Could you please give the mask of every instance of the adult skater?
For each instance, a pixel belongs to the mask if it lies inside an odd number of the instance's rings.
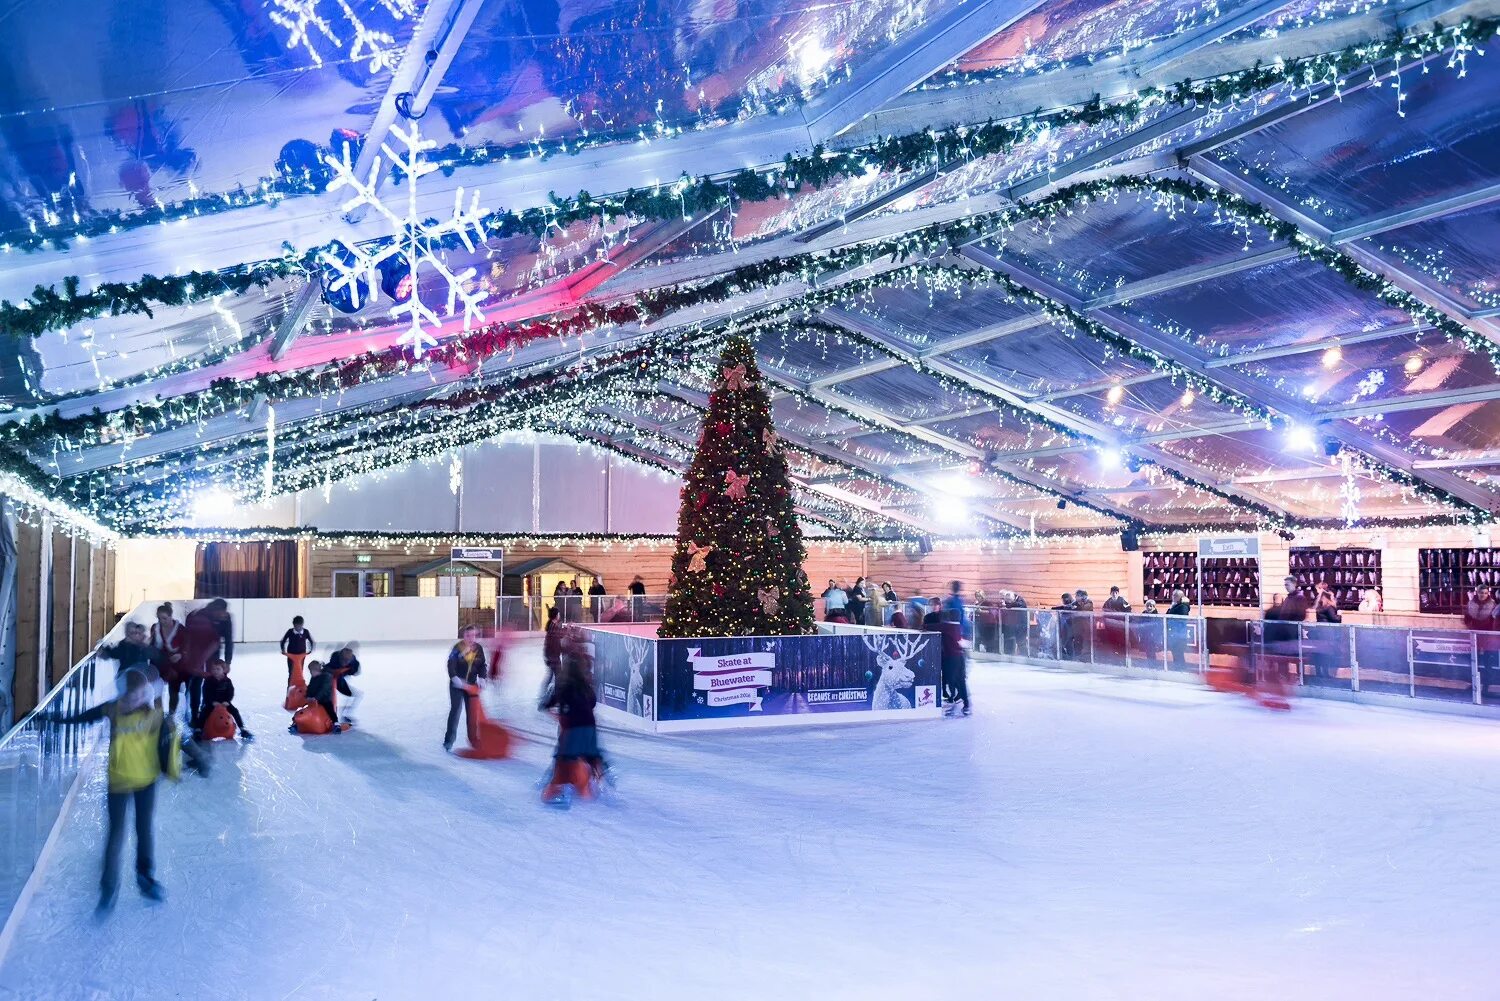
[[[175,619],[173,606],[169,603],[163,603],[156,608],[156,619],[150,627],[148,641],[153,648],[163,654],[156,662],[163,682],[167,688],[169,701],[167,710],[169,714],[175,714],[181,690],[186,679],[182,666],[185,631],[182,624]]]
[[[544,676],[539,697],[539,706],[545,708],[555,687],[556,679],[561,667],[563,633],[561,624],[555,615],[549,615],[544,628],[543,646]]]
[[[963,717],[972,714],[972,701],[968,690],[966,677],[967,659],[963,643],[964,611],[961,581],[954,580],[950,584],[950,597],[943,602],[941,614],[941,663],[942,671],[954,693],[954,702],[948,707],[947,714],[952,715],[957,712],[961,702]]]
[[[203,681],[208,676],[208,663],[217,656],[228,666],[232,664],[233,648],[232,620],[226,600],[219,598],[211,601],[203,607],[188,614],[184,628],[185,634],[181,666],[186,676],[189,700],[189,720],[197,718],[201,705]]]
[[[1172,603],[1166,611],[1167,621],[1167,640],[1173,668],[1181,670],[1186,668],[1186,653],[1189,625],[1184,619],[1192,614],[1192,607],[1183,590],[1173,590],[1172,595]]]
[[[451,751],[455,741],[460,713],[467,713],[467,687],[474,685],[477,679],[487,677],[488,673],[484,648],[477,642],[478,630],[474,625],[463,628],[459,639],[450,651],[447,666],[449,679],[450,707],[443,746],[446,751]]]
[[[152,901],[164,900],[164,890],[154,877],[154,831],[153,826],[156,785],[161,773],[162,730],[167,724],[161,708],[152,704],[152,690],[145,673],[133,668],[125,674],[124,693],[115,699],[59,721],[69,725],[108,719],[110,726],[108,761],[107,823],[99,911],[112,909],[118,893],[120,861],[125,835],[125,818],[133,803],[137,848],[136,869],[138,886],[143,896]],[[169,747],[176,739],[168,734]]]

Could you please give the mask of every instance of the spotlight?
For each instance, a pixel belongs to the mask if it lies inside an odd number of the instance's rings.
[[[1322,356],[1322,364],[1325,369],[1333,369],[1341,362],[1343,357],[1341,349],[1337,344],[1325,350]]]
[[[409,300],[413,293],[415,284],[411,273],[410,264],[406,256],[398,252],[380,262],[376,269],[379,275],[381,291],[396,303],[403,303]]]
[[[362,274],[346,278],[331,265],[335,260],[346,268],[354,264],[357,259],[353,252],[339,240],[331,242],[323,252],[324,263],[321,269],[321,277],[324,300],[332,307],[344,313],[353,313],[372,300],[372,285],[368,275]]]
[[[1287,429],[1286,438],[1286,447],[1293,451],[1311,451],[1317,446],[1316,438],[1311,428],[1299,425],[1293,425]]]
[[[1117,384],[1110,387],[1106,395],[1107,402],[1112,406],[1119,404],[1123,398],[1125,390],[1122,385]]]
[[[1122,463],[1122,454],[1118,449],[1110,448],[1104,448],[1100,450],[1100,463],[1102,468],[1106,470],[1114,470],[1119,468]]]
[[[797,59],[800,75],[804,81],[809,82],[821,76],[833,57],[833,53],[824,47],[820,39],[815,36],[808,36],[805,40],[792,46],[792,52]]]
[[[1405,373],[1409,376],[1413,376],[1421,371],[1424,365],[1424,360],[1420,355],[1414,354],[1407,358],[1403,366]]]
[[[223,519],[234,513],[236,508],[235,497],[227,491],[219,488],[210,488],[194,496],[192,507],[194,520],[211,525],[215,522]]]
[[[354,164],[361,154],[365,139],[356,131],[346,128],[338,128],[331,131],[329,146],[334,157],[341,160],[345,159],[347,150],[347,159],[350,164]]]
[[[970,523],[970,515],[966,505],[956,501],[948,500],[932,505],[932,515],[938,523],[948,527],[958,527]]]
[[[1181,400],[1181,406],[1185,408],[1192,406],[1196,398],[1195,393],[1190,389],[1186,389],[1182,395]]]

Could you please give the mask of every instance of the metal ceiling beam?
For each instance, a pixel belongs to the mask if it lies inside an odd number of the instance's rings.
[[[1419,460],[1413,463],[1416,468],[1427,469],[1460,469],[1484,466],[1500,465],[1500,452],[1491,451],[1473,455],[1463,456],[1456,456],[1440,459]]]
[[[1409,208],[1380,215],[1339,230],[1332,234],[1332,242],[1344,244],[1448,215],[1500,201],[1500,183],[1479,186],[1455,195],[1432,199]]]
[[[1137,71],[1143,75],[1150,75],[1175,63],[1200,48],[1224,39],[1238,31],[1291,5],[1295,0],[1258,0],[1237,9],[1225,16],[1217,18],[1197,28],[1175,33],[1162,41],[1148,45],[1146,59]]]
[[[1291,247],[1276,247],[1230,260],[1190,266],[1124,285],[1087,301],[1086,308],[1090,310],[1107,308],[1142,298],[1160,294],[1294,258],[1299,255]]]
[[[1102,380],[1082,385],[1066,390],[1030,397],[1032,401],[1039,403],[1050,403],[1069,398],[1089,395],[1103,391],[1107,391],[1117,386],[1122,388],[1157,381],[1167,377],[1165,373],[1157,372],[1149,372],[1125,378]]]
[[[863,377],[867,375],[877,374],[902,367],[906,364],[894,358],[883,357],[851,367],[838,370],[826,376],[811,380],[804,388],[824,388]]]
[[[1047,0],[970,0],[947,9],[935,20],[899,37],[894,43],[886,46],[855,71],[851,86],[833,87],[809,102],[801,112],[814,143],[827,142],[891,100],[909,90],[1042,5]]]
[[[917,528],[930,534],[935,534],[932,524],[916,518],[903,515],[893,515],[881,504],[852,491],[840,489],[827,482],[827,477],[805,477],[789,471],[789,476],[795,484],[822,495],[860,508],[871,513]],[[638,421],[651,430],[689,448],[694,447],[694,443],[682,439],[670,431],[669,427],[637,415],[621,415],[611,410],[610,415],[621,422]],[[851,466],[839,479],[862,475],[874,475]],[[810,451],[814,450],[799,443],[778,428],[778,433],[784,440]],[[682,474],[686,470],[679,466],[677,471]]]
[[[810,393],[817,401],[846,410],[873,424],[879,425],[893,432],[908,435],[963,459],[983,462],[988,461],[1011,476],[1019,479],[1029,487],[1060,498],[1077,501],[1087,500],[1087,489],[1047,480],[1027,468],[1016,466],[1006,454],[993,455],[957,439],[935,432],[923,426],[902,423],[876,409],[825,391],[814,390]],[[836,309],[824,310],[823,316],[836,324],[848,326],[893,350],[902,350],[889,333],[864,318],[850,315]],[[1131,512],[1103,502],[1094,505],[1126,521],[1139,520]],[[976,388],[982,377],[959,368],[961,380]],[[774,370],[764,369],[774,378],[780,378]],[[1005,394],[1012,394],[1009,389],[995,385]],[[1075,418],[1078,424],[1088,426],[1087,422]],[[1016,408],[1024,411],[1027,407],[1022,403]],[[930,366],[946,364],[936,360]]]
[[[994,413],[996,408],[992,406],[980,406],[901,422],[902,428],[913,426],[925,427],[971,417]],[[869,428],[865,427],[846,432],[824,434],[816,436],[817,440],[831,443],[884,433],[885,428]]]
[[[888,480],[906,488],[923,494],[927,493],[925,485],[898,472],[893,473],[888,469],[882,469],[857,457],[838,453],[828,454],[824,447],[804,435],[783,427],[777,427],[777,434],[784,440],[816,454],[828,455],[829,460],[850,468],[864,472],[879,480]],[[660,386],[663,393],[704,409],[708,407],[708,399],[705,395],[674,383],[665,382]],[[986,507],[980,513],[990,520],[1024,531],[1029,527]],[[772,381],[780,381],[775,374],[763,368],[762,373]]]
[[[977,346],[1035,329],[1046,321],[1039,313],[1034,315],[1020,317],[987,325],[969,333],[952,337],[933,347],[916,352],[916,357],[923,360],[935,358],[971,347]]]
[[[485,0],[429,0],[398,65],[391,75],[390,81],[353,168],[354,175],[361,178],[369,176],[387,134],[398,114],[398,104],[405,102],[408,113],[415,118],[421,117]],[[274,332],[270,351],[272,359],[279,361],[300,335],[321,295],[321,283],[311,279],[300,291]],[[360,204],[343,215],[345,221],[357,225],[368,207]],[[372,178],[377,192],[389,175],[387,171]],[[335,195],[323,195],[325,200],[336,200]]]
[[[1244,351],[1212,358],[1204,363],[1205,369],[1212,369],[1256,363],[1304,354],[1327,351],[1331,340],[1321,339],[1317,341]],[[1341,348],[1359,344],[1374,342],[1425,332],[1433,329],[1430,325],[1412,323],[1389,328],[1341,336],[1332,340]]]
[[[1288,420],[1317,427],[1319,432],[1367,454],[1393,468],[1418,478],[1458,499],[1489,511],[1495,499],[1487,492],[1454,475],[1438,470],[1419,470],[1413,467],[1412,457],[1403,450],[1343,422],[1285,402],[1265,400],[1262,382],[1229,369],[1219,368],[1211,376],[1217,385],[1284,416]],[[1206,356],[1180,339],[1159,333],[1105,313],[1095,313],[1091,318],[1109,329],[1193,371],[1206,372]],[[1077,310],[1087,306],[1079,298],[1040,277],[1001,260],[974,246],[964,248],[964,257],[1004,274],[1040,294]],[[1143,452],[1159,462],[1163,459],[1186,470],[1192,467],[1169,454],[1149,446]],[[1189,475],[1208,480],[1203,470],[1193,469]],[[1239,492],[1237,488],[1222,488],[1227,492]]]
[[[1278,217],[1296,225],[1311,237],[1331,246],[1337,242],[1337,234],[1322,223],[1240,175],[1209,158],[1200,155],[1189,158],[1186,168],[1203,180],[1264,207]],[[1481,324],[1475,326],[1475,319],[1468,310],[1444,293],[1430,286],[1392,262],[1355,242],[1349,242],[1340,248],[1345,255],[1403,290],[1425,305],[1466,326],[1481,330],[1493,339],[1500,340],[1500,335]]]
[[[1477,387],[1439,390],[1430,392],[1406,394],[1398,397],[1361,401],[1324,408],[1315,412],[1319,420],[1344,420],[1405,411],[1434,409],[1461,404],[1490,402],[1500,398],[1500,384],[1491,384]]]
[[[1297,469],[1290,469],[1232,477],[1226,482],[1230,484],[1272,484],[1284,481],[1293,481],[1342,476],[1340,467],[1330,465]]]

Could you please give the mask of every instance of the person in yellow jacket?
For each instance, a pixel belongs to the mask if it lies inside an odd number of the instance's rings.
[[[64,723],[85,723],[108,719],[110,723],[107,807],[108,824],[99,907],[102,912],[112,908],[118,892],[127,809],[134,803],[137,850],[136,868],[138,886],[143,896],[152,901],[164,900],[164,889],[154,877],[154,845],[153,822],[156,787],[162,772],[161,736],[165,723],[162,709],[153,702],[151,685],[143,672],[133,669],[124,673],[124,692],[117,698],[60,721]]]

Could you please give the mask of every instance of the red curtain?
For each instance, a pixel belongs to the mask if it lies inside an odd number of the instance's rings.
[[[196,555],[195,578],[195,598],[298,598],[298,555],[296,541],[275,541],[267,543],[214,543],[200,544]]]

